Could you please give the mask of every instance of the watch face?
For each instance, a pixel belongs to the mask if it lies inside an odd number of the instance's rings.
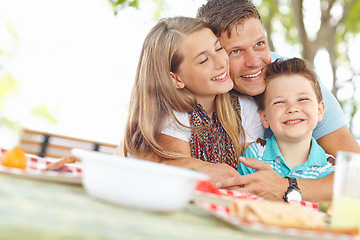
[[[300,201],[302,200],[302,196],[300,192],[295,189],[291,189],[293,190],[289,191],[286,197],[287,197],[287,201],[291,201],[293,200]]]

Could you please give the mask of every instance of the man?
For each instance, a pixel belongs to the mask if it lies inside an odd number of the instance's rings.
[[[219,38],[221,44],[228,53],[230,60],[230,73],[231,77],[234,82],[234,89],[240,93],[246,95],[255,96],[261,93],[265,90],[265,83],[263,75],[269,63],[279,57],[275,54],[270,52],[263,24],[260,16],[254,5],[249,0],[210,0],[199,9],[197,17],[205,21]],[[234,188],[241,185],[241,191],[247,191],[265,198],[275,200],[280,200],[289,196],[291,190],[296,187],[288,186],[296,183],[293,178],[289,180],[278,176],[269,166],[254,159],[248,159],[240,158],[241,162],[246,165],[259,171],[245,176],[233,176],[218,182],[217,186],[225,188]],[[360,146],[352,136],[346,124],[342,110],[336,100],[326,88],[322,85],[322,92],[324,99],[326,108],[323,121],[319,123],[317,127],[314,131],[314,136],[327,153],[336,156],[337,151],[342,150],[360,152]],[[314,180],[304,179],[299,179],[297,183],[305,200],[317,202],[330,201],[332,197],[333,179],[333,174],[323,178]],[[224,172],[219,172],[224,178]]]

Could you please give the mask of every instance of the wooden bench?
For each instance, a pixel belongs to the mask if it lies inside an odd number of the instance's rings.
[[[77,138],[65,136],[57,134],[28,129],[23,129],[20,137],[19,144],[26,151],[24,152],[42,157],[61,158],[67,156],[71,156],[71,149],[76,148],[87,150],[97,151],[110,154],[113,154],[118,145],[106,143],[93,141]]]

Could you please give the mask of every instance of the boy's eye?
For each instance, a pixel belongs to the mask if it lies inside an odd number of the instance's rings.
[[[307,101],[309,99],[307,98],[303,98],[299,99],[300,102]]]
[[[277,101],[273,103],[275,104],[273,105],[282,104],[284,103],[284,101]]]

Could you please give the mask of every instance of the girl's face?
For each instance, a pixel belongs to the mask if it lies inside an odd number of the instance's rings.
[[[186,88],[195,96],[198,102],[202,105],[214,100],[215,95],[225,93],[229,91],[233,88],[233,83],[229,76],[229,60],[227,54],[220,44],[217,38],[210,29],[207,28],[193,33],[185,37],[179,46],[179,50],[183,56],[183,60],[179,67],[177,72],[171,74],[175,85],[178,88]]]
[[[313,130],[319,121],[321,121],[324,113],[324,105],[323,101],[318,103],[315,92],[309,80],[300,75],[281,75],[270,80],[266,87],[265,94],[264,103],[265,110],[260,112],[261,119],[263,124],[266,128],[270,126],[278,141],[285,141],[290,142],[293,140],[298,140],[304,137],[311,137]]]

